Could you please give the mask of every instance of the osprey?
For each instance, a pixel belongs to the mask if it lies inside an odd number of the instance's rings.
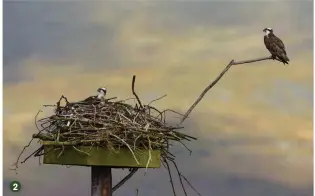
[[[107,92],[107,89],[105,88],[100,88],[96,91],[98,92],[97,96],[91,96],[87,98],[84,100],[82,101],[84,102],[88,102],[101,101],[105,96]]]
[[[262,31],[265,32],[264,41],[264,43],[266,47],[272,55],[273,60],[274,59],[278,58],[279,60],[285,64],[288,64],[289,58],[288,58],[286,53],[284,44],[283,43],[278,37],[274,35],[273,31],[274,30],[270,28],[266,28]]]

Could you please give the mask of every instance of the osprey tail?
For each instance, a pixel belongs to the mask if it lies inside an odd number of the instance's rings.
[[[290,61],[286,54],[282,54],[279,59],[285,64],[290,64],[288,62]]]

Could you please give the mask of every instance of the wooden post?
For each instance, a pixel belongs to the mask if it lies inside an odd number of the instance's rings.
[[[112,182],[111,167],[101,166],[92,166],[91,169],[91,178],[92,176],[91,183],[91,196],[112,196]]]

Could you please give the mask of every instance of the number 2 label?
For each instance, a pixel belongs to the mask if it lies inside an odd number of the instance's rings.
[[[20,191],[21,187],[21,186],[20,182],[16,181],[12,181],[10,184],[10,189],[12,192],[16,192]]]

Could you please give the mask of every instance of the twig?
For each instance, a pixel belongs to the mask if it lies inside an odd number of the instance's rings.
[[[118,188],[119,188],[127,181],[138,171],[138,168],[132,168],[131,172],[126,176],[112,188],[112,192],[116,191]]]
[[[105,101],[114,100],[112,99],[117,99],[117,97],[111,97],[113,98],[109,98],[105,99]]]
[[[186,196],[187,196],[187,191],[186,193],[185,186],[183,184],[181,176],[181,172],[179,170],[175,161],[171,160],[170,160],[173,164],[175,167],[178,174],[179,179],[183,190]]]
[[[64,152],[65,148],[66,147],[62,146],[62,150],[60,152],[57,156],[58,159],[62,154]]]
[[[172,112],[181,116],[184,116],[184,114],[182,114],[173,110],[169,109],[165,109],[167,110],[164,110],[160,113]]]
[[[41,152],[44,148],[42,145],[41,147],[32,153],[22,161],[21,162],[21,163],[25,163],[28,159],[34,155],[35,156]]]
[[[164,95],[156,99],[149,102],[148,106],[154,102],[159,100],[167,96],[167,94]]]
[[[144,108],[143,107],[140,100],[138,96],[135,92],[134,88],[136,76],[134,75],[133,74],[132,85],[132,90],[133,94],[136,98],[140,106],[140,109]]]
[[[205,95],[223,76],[231,67],[233,65],[237,65],[250,63],[267,60],[273,59],[274,58],[270,57],[262,57],[264,58],[259,58],[250,60],[238,61],[239,62],[232,60],[219,75],[218,77],[205,88],[201,94],[193,104],[188,110],[183,117],[180,122],[179,124],[180,126],[189,115],[192,111]],[[276,59],[273,60],[276,60],[281,62],[280,60]]]
[[[33,137],[25,147],[24,145],[24,147],[20,153],[16,161],[17,162],[12,165],[15,166],[15,169],[19,168],[18,167],[18,163],[21,156],[24,152],[26,149],[27,148],[30,146],[34,138]],[[35,116],[35,120],[34,118],[36,128],[39,130],[39,129],[36,122],[37,122],[37,118],[39,114],[41,111],[40,109]],[[24,162],[26,161],[25,159]]]
[[[45,150],[42,154],[41,151],[44,150],[44,146],[40,147],[43,149],[39,151],[34,154],[34,157],[41,157],[43,155],[47,154],[51,151],[55,149],[51,148],[45,152]],[[25,159],[24,162],[26,161]]]
[[[189,152],[191,156],[192,153],[192,149],[191,151],[183,142],[179,141]]]
[[[43,107],[55,107],[57,105],[51,105],[47,104],[49,105],[43,105]]]
[[[61,100],[64,99],[66,102],[66,104],[69,104],[69,102],[65,96],[63,95],[62,95],[56,105],[58,106],[56,107],[60,107]]]
[[[181,174],[180,173],[181,176],[193,190],[200,196],[202,195],[191,185],[191,184],[186,177]]]
[[[72,146],[75,150],[88,156],[90,156],[90,154],[79,149],[74,146]]]
[[[40,133],[41,132],[37,124],[37,118],[40,112],[41,112],[43,111],[39,110],[35,117],[35,125],[37,129],[39,132]]]
[[[17,161],[12,165],[15,166],[16,170],[18,167],[18,163],[21,156],[23,154],[27,147],[29,147],[32,142],[34,138],[33,137],[25,147],[24,145],[24,147],[20,153],[17,159]]]
[[[169,175],[170,179],[170,181],[172,188],[174,196],[176,196],[176,194],[174,186],[172,177],[170,168],[168,163],[166,159],[164,161],[166,165]]]
[[[128,147],[132,154],[134,158],[138,165],[140,165],[140,164],[135,155],[133,151],[129,145],[122,139],[115,135],[110,133],[111,136],[113,136],[121,141]]]
[[[44,145],[61,146],[70,146],[82,144],[88,144],[92,142],[99,142],[106,141],[106,139],[91,139],[89,140],[83,140],[67,141],[63,142],[53,141],[43,141]]]
[[[151,142],[149,138],[149,136],[147,136],[148,141],[149,145],[149,157],[146,165],[146,169],[144,175],[146,175],[148,166],[149,166],[149,164],[152,160],[151,150],[152,150],[151,146]]]

